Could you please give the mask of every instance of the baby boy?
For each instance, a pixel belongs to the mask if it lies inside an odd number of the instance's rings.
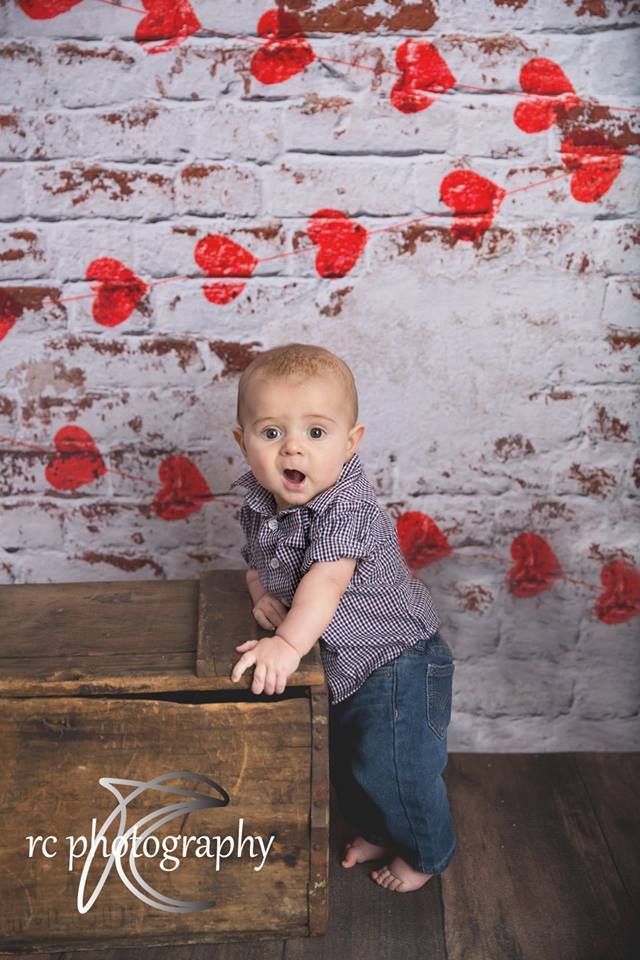
[[[384,888],[404,893],[417,889],[449,865],[457,846],[442,772],[446,764],[454,664],[450,648],[438,633],[439,619],[426,586],[411,574],[400,551],[395,525],[377,502],[375,492],[364,474],[357,452],[365,427],[358,420],[358,398],[352,373],[344,361],[319,346],[292,343],[263,352],[243,371],[239,385],[235,437],[251,469],[232,483],[247,489],[239,517],[247,540],[241,552],[248,565],[247,582],[257,623],[275,634],[236,646],[241,655],[230,675],[234,682],[253,666],[252,693],[281,694],[303,656],[318,642],[330,692],[330,774],[343,815],[358,830],[343,856],[343,867],[370,860],[386,859],[387,864],[369,875]]]

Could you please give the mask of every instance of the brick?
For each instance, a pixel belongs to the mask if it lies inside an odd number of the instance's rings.
[[[213,216],[229,215],[250,216],[259,214],[261,210],[261,187],[258,169],[249,165],[203,162],[195,162],[184,165],[180,170],[176,179],[177,188],[176,209],[177,214],[193,214]]]
[[[46,48],[37,43],[27,39],[13,39],[8,38],[0,40],[0,62],[2,66],[2,83],[0,87],[0,102],[6,105],[5,111],[9,112],[10,108],[23,106],[29,109],[35,108],[47,102],[50,87],[45,70]]]
[[[49,89],[46,102],[52,105],[72,108],[108,104],[120,104],[127,101],[157,95],[157,89],[154,85],[146,55],[137,43],[84,41],[73,37],[48,46],[48,73],[54,78]]]
[[[194,103],[183,109],[187,134],[185,149],[191,151],[197,158],[230,158],[240,160],[272,161],[282,150],[282,124],[280,104],[245,101],[221,97],[213,104]]]
[[[600,33],[590,36],[588,49],[584,58],[583,69],[588,80],[587,88],[591,96],[606,104],[637,107],[640,94],[640,79],[636,70],[637,54],[637,30],[615,30]],[[618,17],[622,11],[617,10]]]
[[[409,182],[412,166],[405,159],[371,158],[363,159],[358,157],[313,159],[294,154],[285,156],[284,161],[264,171],[265,203],[273,216],[307,216],[319,209],[336,209],[351,215],[406,214],[413,211],[413,190]]]
[[[481,658],[473,662],[459,662],[456,666],[453,706],[457,710],[483,717],[506,717],[512,718],[536,716],[551,718],[568,712],[572,698],[572,678],[570,672],[559,671],[556,664],[546,659],[515,659],[494,656]]]
[[[88,7],[84,4],[77,4],[62,15],[46,19],[32,19],[16,4],[12,4],[9,13],[8,27],[20,35],[25,33],[42,38],[69,37],[93,37],[107,33],[115,36],[130,34],[137,24],[139,17],[127,10],[101,4],[99,7]]]
[[[179,336],[169,337],[124,337],[116,335],[91,335],[61,337],[44,341],[43,350],[45,354],[63,357],[66,363],[76,365],[83,370],[93,370],[92,387],[99,388],[104,386],[129,387],[133,376],[137,387],[152,386],[162,382],[164,388],[171,386],[183,386],[187,381],[194,386],[207,375],[196,340]]]
[[[0,280],[17,278],[26,279],[40,278],[48,275],[52,265],[47,246],[46,235],[37,227],[30,223],[18,223],[0,229]]]
[[[166,579],[162,556],[149,555],[138,551],[98,549],[95,547],[70,553],[40,551],[27,560],[23,561],[21,567],[21,582],[35,583],[113,581],[120,581]]]
[[[454,716],[448,737],[448,751],[521,752],[546,752],[584,750],[590,751],[623,750],[632,750],[640,735],[640,721],[638,717],[626,719],[613,718],[595,721],[571,715],[547,718],[538,716],[529,718],[509,718],[507,723],[502,716],[494,719],[459,713]]]
[[[183,422],[194,394],[186,391],[166,390],[160,394],[155,390],[93,390],[89,384],[84,391],[73,391],[71,387],[56,393],[57,379],[52,388],[44,389],[42,394],[24,398],[19,406],[16,436],[19,441],[48,444],[59,429],[68,425],[77,425],[89,432],[101,449],[107,450],[116,445],[134,443],[152,445],[164,442],[180,447],[184,445],[184,431]]]
[[[593,720],[618,717],[632,719],[637,716],[640,705],[640,681],[636,665],[636,645],[628,624],[626,630],[612,630],[605,649],[600,638],[583,639],[576,653],[575,672],[575,692],[574,713],[578,716]]]
[[[115,104],[98,108],[81,106],[72,109],[35,112],[6,112],[0,119],[0,148],[8,159],[23,156],[46,159],[94,157],[98,155],[104,160],[137,162],[145,159],[184,160],[185,154],[193,153],[200,158],[272,159],[281,149],[280,114],[276,106],[227,100],[215,104],[164,102],[150,99],[128,101],[125,105]]]
[[[244,354],[243,344],[265,343],[265,318],[270,318],[270,335],[274,337],[292,336],[295,330],[310,333],[315,324],[313,318],[305,319],[310,300],[317,285],[316,280],[273,278],[255,276],[248,279],[245,288],[236,299],[223,306],[210,303],[203,294],[204,279],[157,286],[155,293],[157,329],[188,331],[190,335],[211,337],[214,333],[220,340],[238,344],[238,350]]]
[[[15,500],[3,502],[3,519],[0,534],[1,547],[5,551],[23,552],[43,548],[63,550],[63,540],[64,516],[60,505],[53,502],[45,501],[38,503],[28,500]]]
[[[37,141],[28,117],[21,111],[15,109],[0,111],[0,160],[12,160],[32,156],[37,148]]]
[[[153,509],[149,500],[140,498],[138,502],[123,502],[119,500],[96,500],[79,503],[75,509],[69,510],[65,525],[67,538],[74,546],[74,552],[80,557],[84,551],[95,551],[96,544],[100,544],[98,552],[157,557],[158,551],[181,550],[191,546],[201,546],[206,514],[201,510],[181,520],[168,522],[160,518]]]
[[[0,584],[10,584],[16,582],[19,566],[15,561],[15,558],[8,554],[0,548]]]
[[[227,96],[234,98],[247,94],[249,87],[249,62],[255,46],[240,39],[200,38],[192,36],[169,54],[148,56],[145,69],[156,92],[156,96],[183,101],[218,101]]]
[[[15,323],[4,336],[0,353],[0,369],[8,369],[12,362],[24,362],[28,351],[34,344],[29,341],[30,335],[35,335],[35,345],[39,343],[38,336],[45,330],[65,330],[67,322],[67,307],[63,300],[61,287],[34,282],[18,283],[13,281],[2,284],[1,289],[3,308],[9,314],[16,317]]]
[[[454,156],[463,158],[473,165],[475,158],[507,158],[520,159],[528,164],[534,161],[541,163],[550,155],[550,134],[546,132],[534,135],[528,134],[519,129],[513,118],[516,105],[520,102],[519,98],[508,95],[465,95],[456,94],[452,99],[450,109],[456,111],[455,126],[455,138],[450,151]]]
[[[28,171],[26,186],[26,211],[35,216],[45,207],[51,215],[62,217],[97,216],[153,218],[170,215],[174,208],[173,171],[155,164],[149,167],[71,161],[36,165]]]
[[[457,118],[457,108],[444,98],[420,114],[404,115],[393,107],[387,91],[383,93],[359,92],[350,96],[338,95],[321,97],[314,91],[310,91],[296,103],[288,105],[284,114],[285,146],[288,151],[310,151],[340,155],[363,154],[403,156],[425,153],[438,153],[453,148]]]
[[[0,165],[0,220],[10,220],[15,219],[23,215],[25,211],[23,172],[19,165]]]
[[[138,162],[149,159],[182,160],[190,138],[190,119],[186,111],[179,105],[168,106],[153,100],[136,100],[123,105],[115,105],[99,108],[76,108],[72,110],[49,110],[39,115],[38,121],[41,132],[40,143],[40,157],[48,159],[94,157],[98,155],[103,160]]]

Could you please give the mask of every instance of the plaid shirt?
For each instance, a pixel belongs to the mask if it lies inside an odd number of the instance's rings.
[[[359,558],[353,575],[328,626],[319,638],[321,656],[333,703],[339,702],[357,690],[375,669],[392,660],[421,638],[429,637],[439,629],[440,621],[427,586],[411,574],[400,549],[395,524],[377,503],[375,492],[365,475],[358,454],[354,453],[344,466],[336,483],[302,505],[289,507],[277,512],[274,497],[257,480],[250,469],[230,485],[246,487],[247,493],[239,514],[246,541],[240,552],[248,565],[257,570],[263,587],[290,608],[299,581],[316,561],[334,561],[346,556]]]

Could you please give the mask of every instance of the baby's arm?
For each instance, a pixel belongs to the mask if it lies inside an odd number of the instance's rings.
[[[289,643],[303,656],[311,649],[330,623],[337,609],[342,595],[350,582],[357,560],[351,557],[344,557],[337,561],[325,562],[315,562],[307,573],[301,580],[294,595],[291,608],[278,628],[278,636],[282,637]]]
[[[310,650],[332,620],[341,598],[352,576],[357,560],[349,556],[336,561],[314,563],[306,575],[302,578],[294,595],[291,608],[280,624],[276,635],[257,641],[249,641],[236,647],[243,655],[234,666],[231,677],[235,683],[246,669],[255,664],[253,683],[251,687],[252,693],[283,693],[289,675],[297,669],[301,658]]]
[[[257,622],[266,629],[273,630],[281,623],[287,612],[287,608],[278,597],[268,592],[263,586],[256,569],[249,569],[246,573],[247,586],[251,595],[253,605],[252,612]]]
[[[262,596],[267,592],[261,583],[258,573],[256,569],[251,568],[246,571],[246,581],[254,606]]]

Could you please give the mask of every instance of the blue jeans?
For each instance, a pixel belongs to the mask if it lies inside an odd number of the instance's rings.
[[[378,845],[391,846],[413,869],[434,875],[444,871],[456,852],[456,840],[445,784],[441,775],[447,763],[447,729],[450,722],[454,665],[451,650],[437,631],[429,638],[420,640],[391,662],[375,670],[355,692],[339,703],[330,705],[330,752],[331,778],[342,814],[365,840]]]

